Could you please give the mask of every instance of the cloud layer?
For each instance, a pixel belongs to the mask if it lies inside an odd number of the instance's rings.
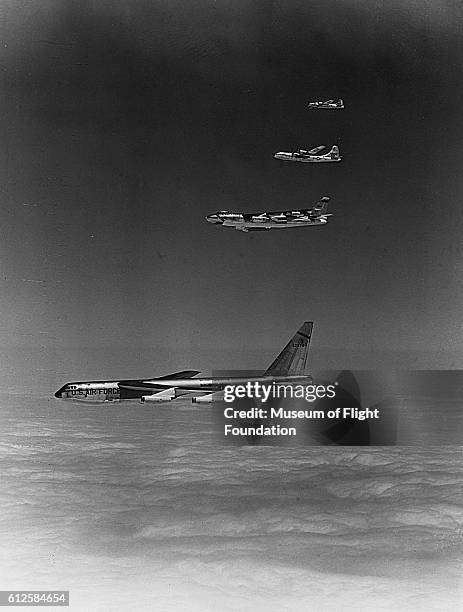
[[[217,445],[210,409],[193,409],[185,404],[167,408],[63,407],[40,400],[34,403],[3,399],[4,433],[0,450],[3,478],[0,528],[4,554],[1,588],[70,588],[73,609],[84,609],[89,597],[94,609],[127,610],[135,600],[137,609],[182,610],[337,610],[413,610],[450,610],[461,594],[460,586],[463,513],[461,493],[462,456],[460,447],[335,448],[225,447]]]

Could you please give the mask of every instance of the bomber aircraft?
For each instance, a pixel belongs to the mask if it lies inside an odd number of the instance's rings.
[[[322,149],[326,148],[325,145],[320,145],[310,150],[300,149],[294,152],[278,152],[274,154],[274,158],[285,161],[304,162],[313,162],[317,163],[330,162],[340,162],[342,158],[339,153],[339,149],[337,145],[333,145],[327,153],[323,154],[319,154]]]
[[[211,223],[227,227],[231,227],[236,230],[245,232],[260,231],[266,231],[272,229],[290,228],[308,226],[323,225],[327,223],[329,218],[332,214],[327,213],[329,197],[324,196],[310,209],[304,209],[268,212],[248,213],[221,211],[207,216],[206,220]]]
[[[55,398],[91,403],[98,403],[137,399],[143,402],[167,402],[181,396],[189,395],[194,403],[206,403],[222,400],[224,386],[252,383],[256,382],[270,384],[275,381],[279,383],[296,381],[302,384],[311,384],[313,380],[305,371],[308,352],[313,326],[313,322],[304,322],[285,347],[261,376],[210,378],[195,378],[199,371],[183,371],[164,376],[144,379],[100,381],[80,381],[65,383],[55,394]]]
[[[322,102],[324,101],[308,102],[308,107],[311,109],[344,109],[344,104],[342,99],[340,99],[336,102],[332,99]]]

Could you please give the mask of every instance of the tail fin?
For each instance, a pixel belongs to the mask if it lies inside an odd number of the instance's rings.
[[[324,157],[331,157],[331,159],[339,159],[340,157],[339,148],[337,145],[333,145],[329,152],[324,155]]]
[[[318,215],[316,216],[321,216],[326,214],[328,209],[328,205],[330,200],[330,198],[326,196],[323,196],[317,203],[314,207],[314,212]]]
[[[313,326],[313,322],[304,322],[300,328],[277,357],[265,372],[265,376],[290,375],[301,375],[305,374],[306,364],[309,346],[311,338]]]

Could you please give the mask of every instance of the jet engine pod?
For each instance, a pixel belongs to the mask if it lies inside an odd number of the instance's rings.
[[[161,392],[151,395],[143,395],[140,399],[142,403],[148,402],[149,403],[157,403],[169,401],[173,400],[176,396],[175,389],[167,389]]]

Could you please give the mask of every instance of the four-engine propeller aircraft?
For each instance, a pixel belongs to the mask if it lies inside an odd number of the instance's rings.
[[[330,198],[325,196],[310,209],[302,209],[270,212],[248,213],[221,211],[207,216],[206,220],[211,223],[233,228],[239,231],[247,232],[254,231],[266,231],[272,229],[290,228],[306,226],[323,225],[327,223],[329,218],[332,214],[327,214],[328,203]]]
[[[308,102],[308,107],[312,109],[344,109],[344,104],[342,99],[340,99],[336,102],[332,99],[331,99],[324,102],[322,101]]]
[[[326,148],[325,145],[320,145],[310,150],[300,149],[295,152],[278,152],[274,154],[274,158],[286,161],[305,162],[313,162],[317,163],[328,162],[340,162],[342,158],[339,153],[339,149],[337,145],[333,145],[327,153],[323,154],[318,154],[322,149]]]
[[[226,385],[234,385],[258,382],[262,383],[287,382],[312,383],[312,376],[305,374],[308,351],[313,327],[313,322],[305,322],[295,334],[265,372],[261,376],[213,378],[194,378],[200,371],[183,371],[165,376],[139,380],[83,381],[66,383],[55,393],[55,397],[59,398],[93,403],[137,399],[143,402],[161,402],[170,401],[182,395],[202,393],[206,395],[192,397],[192,402],[203,403],[221,400],[223,396],[223,390]]]

